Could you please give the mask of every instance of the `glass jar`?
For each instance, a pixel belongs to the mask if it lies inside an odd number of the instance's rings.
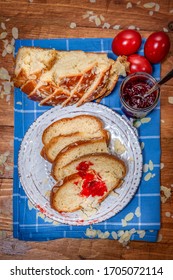
[[[120,88],[120,96],[121,108],[124,113],[129,117],[136,118],[142,118],[144,117],[154,109],[157,105],[159,100],[160,94],[160,89],[156,90],[147,97],[143,98],[142,96],[152,88],[156,82],[156,81],[150,74],[143,72],[137,72],[127,76],[123,81]]]

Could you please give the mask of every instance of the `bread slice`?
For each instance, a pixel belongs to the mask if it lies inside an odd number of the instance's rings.
[[[61,212],[72,212],[76,211],[80,209],[87,210],[91,205],[91,207],[101,203],[110,193],[112,191],[117,188],[121,185],[126,174],[126,168],[124,162],[114,157],[105,154],[102,156],[96,154],[94,155],[88,155],[89,163],[94,163],[91,166],[92,170],[84,170],[81,174],[80,172],[72,174],[71,176],[65,178],[63,183],[58,189],[56,185],[52,190],[51,197],[51,205],[56,211]],[[108,162],[109,168],[107,165]]]
[[[42,137],[42,141],[44,145],[48,144],[50,140],[54,137],[61,135],[65,135],[77,132],[83,132],[87,133],[94,134],[94,137],[100,137],[100,132],[103,128],[103,122],[98,118],[94,116],[90,115],[79,115],[71,118],[64,118],[56,121],[46,128],[43,133]]]
[[[99,54],[95,53],[86,53],[88,61],[92,61],[94,63],[92,68],[85,70],[82,78],[80,83],[79,84],[71,94],[70,98],[68,98],[68,100],[63,103],[63,106],[71,105],[77,102],[87,93],[87,97],[88,96],[92,93],[92,89],[97,87],[105,72],[109,69],[111,65],[111,61],[104,52]]]
[[[48,144],[44,146],[42,151],[41,154],[46,159],[50,162],[53,163],[53,162],[60,151],[70,144],[75,143],[76,141],[96,139],[97,138],[104,138],[107,142],[108,140],[108,132],[105,130],[100,130],[100,136],[98,132],[96,133],[97,137],[96,138],[94,133],[90,134],[89,132],[77,132],[65,135],[62,135],[54,137],[50,140]]]
[[[54,176],[57,180],[62,181],[69,176],[70,176],[75,173],[78,172],[79,168],[78,167],[83,163],[90,163],[89,167],[89,171],[94,169],[97,173],[103,172],[101,173],[104,174],[104,177],[108,176],[111,174],[117,177],[118,178],[122,178],[125,176],[126,168],[124,162],[115,156],[107,153],[95,153],[93,154],[86,154],[70,162],[61,168],[57,168],[54,174]]]
[[[104,93],[103,92],[99,95],[97,97],[98,100],[96,101],[100,102],[101,100],[102,99],[110,94],[113,90],[118,80],[118,78],[121,74],[121,76],[126,76],[126,72],[130,71],[129,70],[129,66],[130,64],[131,63],[127,62],[127,57],[125,56],[119,56],[116,61],[113,62],[109,77],[109,80],[107,84],[106,89]]]
[[[98,64],[96,71],[97,74],[95,78],[92,82],[90,86],[86,88],[87,89],[83,92],[82,93],[81,98],[77,101],[76,105],[79,106],[80,106],[86,102],[88,102],[95,99],[95,95],[96,97],[98,95],[97,91],[101,88],[103,83],[103,87],[104,87],[109,77],[109,72],[111,68],[111,62],[109,61],[106,63],[102,63]]]
[[[69,96],[69,91],[66,90],[61,88],[59,88],[54,91],[54,92],[50,94],[50,88],[48,92],[43,91],[45,92],[43,94],[39,92],[38,94],[33,97],[33,94],[32,96],[32,100],[39,101],[40,101],[40,105],[53,106],[59,105],[63,103]],[[41,96],[42,98],[39,97]],[[30,99],[30,96],[29,97]]]
[[[105,139],[91,139],[93,140],[82,141],[78,141],[74,143],[67,146],[67,147],[60,151],[60,152],[55,159],[52,166],[52,170],[51,174],[54,178],[55,180],[59,181],[59,177],[57,177],[57,175],[60,169],[61,169],[66,165],[72,161],[84,155],[94,153],[108,153],[109,151]]]

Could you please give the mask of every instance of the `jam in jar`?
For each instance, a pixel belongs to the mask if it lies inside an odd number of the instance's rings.
[[[124,80],[121,85],[120,92],[120,99],[122,107],[122,109],[126,115],[130,116],[128,117],[140,118],[144,117],[155,108],[157,104],[159,99],[160,91],[156,90],[149,95],[144,98],[143,95],[149,91],[154,85],[156,81],[152,76],[146,73],[142,72],[138,72],[128,76]]]

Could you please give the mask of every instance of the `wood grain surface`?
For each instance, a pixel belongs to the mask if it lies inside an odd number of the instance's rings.
[[[105,1],[99,0],[92,1],[86,0],[58,0],[35,0],[31,1],[23,0],[0,0],[0,23],[5,23],[6,31],[1,24],[0,33],[7,31],[7,36],[5,39],[11,40],[12,36],[11,31],[13,27],[17,27],[19,31],[19,38],[28,38],[32,39],[43,38],[77,37],[113,37],[120,31],[115,29],[118,25],[120,29],[135,28],[140,32],[143,37],[147,37],[154,31],[164,30],[169,35],[171,42],[171,49],[169,54],[162,64],[161,73],[162,76],[173,67],[173,0],[155,1],[156,5],[152,8],[147,8],[143,5],[151,1],[121,1],[109,0]],[[159,235],[159,239],[157,243],[138,242],[132,241],[125,248],[117,240],[94,240],[62,239],[46,242],[26,242],[13,239],[12,234],[12,208],[13,160],[13,128],[14,124],[13,113],[13,87],[9,96],[0,94],[0,196],[0,259],[62,259],[66,260],[103,259],[119,259],[123,260],[130,259],[173,259],[173,195],[166,202],[161,204],[161,229]],[[161,185],[173,190],[173,104],[170,103],[169,97],[173,97],[173,80],[162,86],[161,95],[161,145],[162,151],[161,160],[162,164],[161,175]],[[0,38],[0,67],[7,68],[11,77],[13,73],[14,61],[12,53],[2,57],[5,42]],[[103,15],[104,19],[98,27],[95,22],[84,17],[87,11],[92,11],[94,15],[98,16]],[[75,23],[76,27],[71,29],[71,23]],[[0,85],[2,85],[3,80],[0,80]],[[5,161],[1,159],[5,157]]]

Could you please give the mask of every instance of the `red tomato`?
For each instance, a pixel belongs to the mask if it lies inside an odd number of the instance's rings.
[[[134,53],[137,52],[141,44],[142,38],[141,40],[141,36],[138,31],[132,30],[124,30],[120,32],[115,37],[112,42],[112,51],[117,55],[129,55]]]
[[[144,53],[147,59],[152,63],[156,63],[160,62],[165,58],[169,51],[170,47],[170,40],[168,36],[165,32],[161,31],[159,32],[155,32],[150,35],[146,41],[145,45],[144,46]]]
[[[152,73],[152,67],[149,61],[143,56],[137,54],[133,54],[129,56],[127,60],[130,62],[130,72],[129,74],[137,72],[146,72],[150,74]]]

